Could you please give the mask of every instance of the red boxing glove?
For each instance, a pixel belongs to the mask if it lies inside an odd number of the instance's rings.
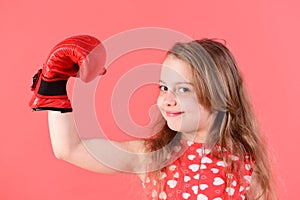
[[[104,67],[105,59],[106,56],[104,47],[99,40],[91,36],[85,35],[78,35],[66,39],[56,45],[50,53],[48,58],[43,66],[33,78],[33,83],[31,87],[34,94],[29,104],[34,111],[43,110],[51,110],[65,112],[72,112],[72,106],[67,94],[66,88],[67,80],[71,77],[79,76],[82,81],[87,82],[91,81],[99,75],[103,75],[106,71]]]

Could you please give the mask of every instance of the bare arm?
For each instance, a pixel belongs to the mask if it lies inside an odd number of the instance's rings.
[[[102,163],[98,160],[88,151],[86,147],[87,145],[93,148],[98,148],[97,151],[108,150],[104,148],[108,145],[108,141],[104,139],[90,139],[84,140],[79,137],[72,112],[68,113],[62,113],[55,111],[49,111],[48,115],[50,136],[54,153],[57,158],[64,160],[82,168],[96,172],[105,173],[109,174],[122,172],[115,168],[110,167]],[[143,149],[143,141],[139,141],[121,142],[113,142],[113,144],[127,151],[135,153],[141,152]],[[132,160],[120,159],[117,154],[112,158],[116,157],[116,160],[122,165],[127,165],[131,163],[132,166]],[[121,168],[125,166],[120,166]]]

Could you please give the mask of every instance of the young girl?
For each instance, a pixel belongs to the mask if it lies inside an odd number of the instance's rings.
[[[157,106],[159,107],[164,125],[159,133],[148,139],[123,142],[111,142],[115,145],[129,152],[141,154],[156,152],[140,159],[124,159],[122,164],[130,169],[140,165],[139,170],[131,170],[141,178],[149,199],[190,199],[205,200],[212,199],[216,200],[227,199],[261,199],[266,200],[275,199],[271,185],[271,171],[265,147],[255,121],[250,103],[247,97],[243,81],[232,54],[222,43],[207,38],[186,43],[176,43],[167,54],[162,67],[159,83],[160,93],[157,99]],[[85,145],[104,147],[107,142],[103,139],[81,139],[78,135],[73,116],[71,105],[66,95],[65,86],[68,77],[77,75],[78,67],[88,73],[81,73],[80,78],[85,80],[88,75],[94,77],[98,74],[104,73],[104,69],[98,67],[96,73],[92,69],[97,68],[92,60],[97,60],[99,56],[94,55],[105,54],[102,48],[98,49],[96,54],[92,52],[102,43],[90,36],[76,36],[62,42],[54,48],[42,70],[35,77],[33,87],[35,93],[30,103],[31,107],[35,110],[49,110],[49,126],[52,145],[56,157],[64,160],[86,169],[102,173],[121,173],[125,171],[110,167],[100,162],[86,150]],[[61,52],[57,53],[60,48],[72,48],[72,53]],[[75,43],[76,48],[67,46]]]

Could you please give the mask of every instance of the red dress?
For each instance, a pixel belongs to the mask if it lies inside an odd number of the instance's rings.
[[[150,193],[151,199],[176,200],[183,200],[187,199],[192,200],[225,200],[230,199],[237,200],[241,200],[245,199],[245,192],[249,189],[253,166],[249,160],[249,156],[245,155],[245,161],[241,164],[243,165],[242,176],[246,181],[241,181],[238,177],[239,169],[231,173],[227,173],[224,161],[212,155],[211,151],[208,149],[204,149],[202,143],[194,143],[190,142],[188,147],[183,155],[160,172],[160,178],[164,183],[160,191],[156,190],[157,181],[149,173],[143,185]],[[240,162],[240,160],[237,156],[231,155],[225,152],[225,155],[229,157],[233,162]]]

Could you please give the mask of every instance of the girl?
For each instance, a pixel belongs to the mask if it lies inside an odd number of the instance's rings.
[[[271,172],[265,147],[255,121],[250,103],[248,99],[242,79],[236,63],[230,51],[222,44],[216,41],[208,39],[204,39],[183,43],[176,43],[167,54],[162,67],[159,83],[160,93],[157,99],[157,104],[163,118],[163,127],[159,133],[149,139],[123,142],[113,142],[113,144],[129,152],[141,154],[152,152],[158,152],[139,159],[124,159],[122,165],[126,166],[140,177],[147,193],[148,199],[192,199],[203,200],[212,199],[216,200],[227,199],[259,199],[264,200],[275,199],[271,185]],[[60,105],[50,105],[45,106],[39,98],[48,99],[41,95],[34,83],[35,94],[30,104],[34,110],[49,110],[49,126],[52,145],[56,157],[64,160],[86,169],[102,173],[119,173],[123,171],[102,164],[86,150],[85,145],[103,147],[107,144],[104,139],[81,139],[78,135],[69,103],[62,111]],[[43,78],[35,77],[36,80],[45,79],[47,70],[44,69]],[[133,170],[134,166],[140,166],[138,170]]]

